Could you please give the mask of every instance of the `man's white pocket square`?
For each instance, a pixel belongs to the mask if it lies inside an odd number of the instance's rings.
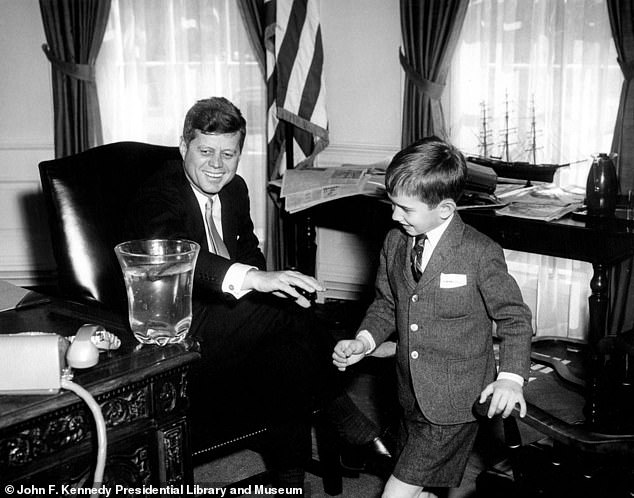
[[[455,288],[465,286],[467,283],[467,276],[464,274],[449,274],[441,273],[440,278],[440,288]]]

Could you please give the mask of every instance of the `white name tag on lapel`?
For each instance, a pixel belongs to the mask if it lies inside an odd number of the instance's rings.
[[[464,274],[449,274],[441,273],[440,278],[440,288],[455,288],[465,286],[467,283],[467,276]]]

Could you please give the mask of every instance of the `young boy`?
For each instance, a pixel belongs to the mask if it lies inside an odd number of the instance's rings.
[[[386,171],[386,191],[393,205],[393,219],[402,226],[387,233],[380,256],[375,298],[368,310],[355,339],[339,341],[334,350],[333,363],[342,371],[370,353],[396,330],[398,334],[397,359],[398,394],[403,413],[396,466],[385,487],[383,498],[436,496],[426,488],[450,488],[460,484],[477,431],[477,423],[472,413],[473,402],[492,396],[488,417],[501,413],[506,418],[519,403],[521,417],[527,412],[522,390],[524,379],[528,378],[532,332],[530,311],[524,303],[516,282],[508,273],[502,249],[499,245],[463,222],[456,211],[456,202],[464,187],[467,169],[464,157],[456,148],[432,136],[417,142],[398,153]],[[492,337],[492,321],[501,341],[497,379]]]

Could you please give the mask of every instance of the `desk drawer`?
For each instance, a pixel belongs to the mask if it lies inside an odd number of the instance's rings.
[[[14,468],[7,472],[3,469],[1,473],[4,483],[10,482],[17,490],[19,486],[31,489],[46,489],[46,496],[64,495],[64,490],[76,487],[92,487],[92,474],[95,465],[96,453],[88,443],[65,451],[54,457],[48,457],[19,469]],[[158,461],[156,457],[156,434],[152,429],[139,432],[123,432],[111,441],[109,436],[109,441],[104,479],[104,485],[113,487],[118,484],[128,487],[142,487],[143,485],[158,484],[154,476],[158,476]],[[67,496],[73,493],[66,491]]]

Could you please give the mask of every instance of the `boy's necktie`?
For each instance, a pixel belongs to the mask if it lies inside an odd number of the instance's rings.
[[[213,202],[212,198],[208,198],[206,205],[206,219],[208,227],[211,244],[212,244],[211,251],[216,254],[225,258],[229,259],[229,254],[227,248],[218,231],[216,227],[213,218],[212,211]]]
[[[425,242],[427,238],[426,234],[421,234],[416,237],[414,245],[412,249],[411,256],[411,268],[413,276],[416,282],[419,281],[422,274],[422,259]]]

